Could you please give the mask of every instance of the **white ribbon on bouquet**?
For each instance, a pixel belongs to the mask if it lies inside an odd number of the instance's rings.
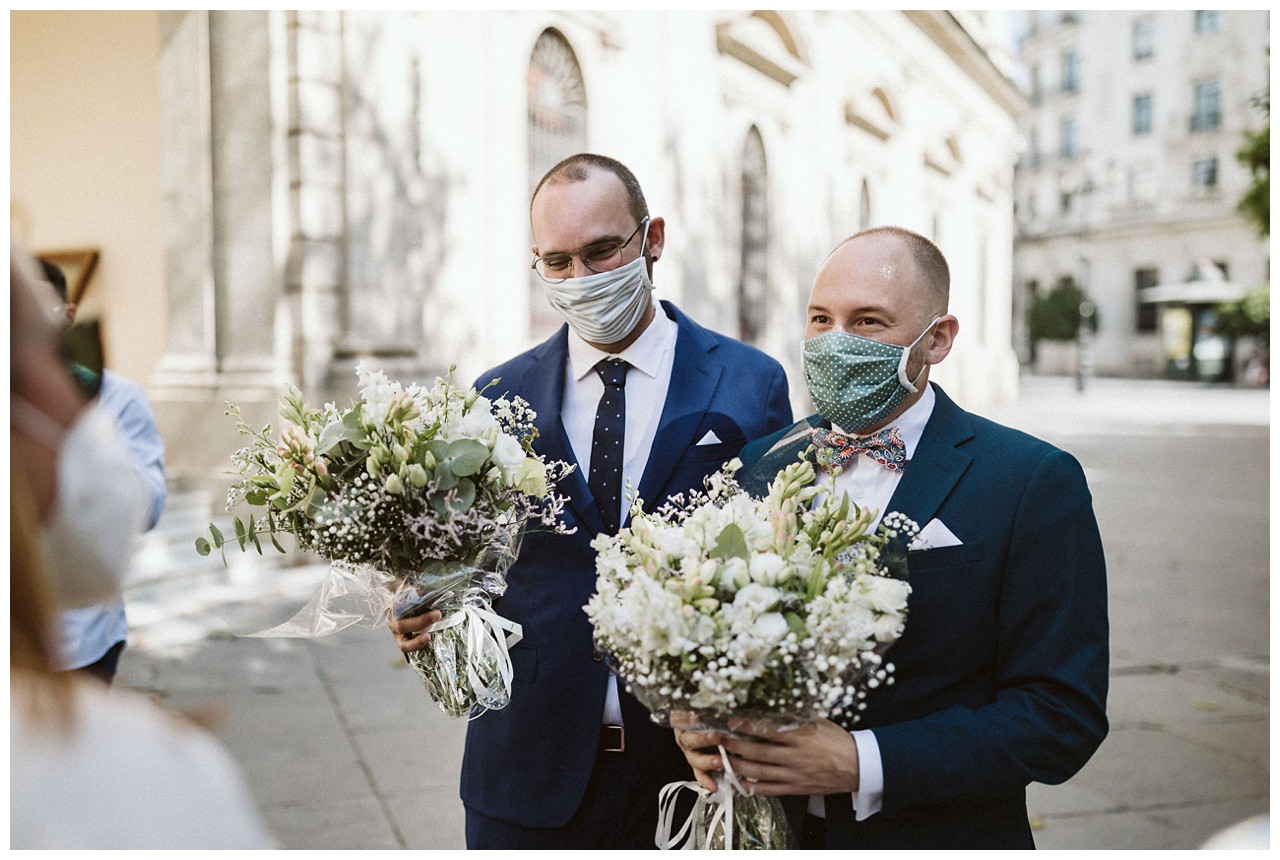
[[[429,627],[427,632],[435,633],[464,623],[469,653],[475,655],[490,653],[496,662],[504,693],[504,698],[509,698],[511,693],[513,670],[509,649],[522,639],[522,626],[499,615],[492,610],[487,599],[476,588],[477,596],[464,598],[463,605],[457,610]],[[475,669],[474,660],[467,665],[468,680],[478,699],[482,703],[492,695],[488,683]]]
[[[659,817],[655,837],[656,847],[663,850],[702,850],[710,844],[712,835],[719,829],[724,832],[723,850],[733,850],[734,808],[734,794],[754,795],[754,789],[748,791],[736,777],[724,746],[718,745],[724,769],[723,774],[716,779],[717,791],[710,792],[695,781],[680,781],[667,784],[659,791]],[[697,798],[689,815],[676,832],[677,798],[683,789],[695,791]],[[695,824],[701,819],[703,811],[710,804],[714,809],[705,833],[694,832]]]

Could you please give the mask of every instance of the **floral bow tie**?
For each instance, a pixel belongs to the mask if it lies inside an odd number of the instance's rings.
[[[817,448],[817,459],[820,466],[829,471],[843,469],[858,454],[865,454],[890,471],[901,472],[905,466],[906,458],[905,446],[900,433],[896,427],[890,427],[869,436],[863,437],[850,436],[836,431],[816,428],[812,431],[812,439]]]

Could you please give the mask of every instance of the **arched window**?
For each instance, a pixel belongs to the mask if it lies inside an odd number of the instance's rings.
[[[538,38],[533,48],[527,74],[528,140],[528,171],[530,196],[545,172],[566,157],[587,150],[587,106],[585,85],[579,64],[571,46],[557,30],[547,28]],[[547,303],[541,281],[535,273],[530,272],[530,333],[539,340],[554,331],[563,322]]]
[[[741,270],[738,292],[738,337],[749,344],[757,342],[763,331],[766,316],[768,237],[767,176],[765,152],[762,137],[754,125],[748,132],[743,149],[741,180],[742,204]]]
[[[869,188],[867,181],[863,179],[861,189],[859,204],[858,227],[859,232],[869,229],[872,223],[871,206],[871,202]]]

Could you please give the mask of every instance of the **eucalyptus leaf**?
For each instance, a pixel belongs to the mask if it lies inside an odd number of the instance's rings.
[[[235,530],[237,543],[243,552],[246,546],[246,532],[244,524],[238,516],[233,519]]]
[[[225,543],[225,539],[221,531],[212,523],[209,526],[210,532],[213,538],[213,547],[220,548]]]
[[[729,523],[721,531],[716,540],[714,549],[709,552],[710,557],[727,560],[733,558],[749,559],[749,551],[744,533],[736,523]]]
[[[312,484],[300,507],[307,519],[314,520],[321,507],[328,497],[326,492],[319,486],[313,480]]]
[[[203,538],[197,538],[195,541],[195,548],[198,554],[202,556],[208,556],[212,550],[211,546],[207,540]]]
[[[332,421],[322,431],[317,443],[316,450],[318,454],[326,454],[342,442],[358,442],[363,436],[363,429],[358,425],[354,427],[348,426],[346,419],[342,421]]]
[[[458,439],[449,444],[448,449],[447,461],[452,472],[459,477],[464,477],[472,475],[478,472],[489,455],[489,449],[483,443],[473,439]]]
[[[434,478],[437,489],[442,490],[450,490],[457,486],[459,482],[457,475],[451,470],[447,462],[440,462],[434,472]]]
[[[455,511],[460,513],[464,513],[470,509],[475,500],[477,493],[477,489],[475,483],[469,479],[464,478],[459,480],[456,490],[456,496],[452,501],[452,505]]]
[[[798,639],[804,639],[808,633],[807,626],[803,619],[795,612],[785,612],[784,617],[790,631],[794,633]]]

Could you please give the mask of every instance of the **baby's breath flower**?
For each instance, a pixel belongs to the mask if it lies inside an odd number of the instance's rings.
[[[869,534],[873,513],[827,495],[815,506],[814,470],[807,462],[797,462],[779,474],[765,499],[752,499],[735,483],[736,463],[706,479],[703,490],[670,497],[651,514],[637,498],[630,527],[592,541],[597,553],[597,591],[585,607],[601,649],[640,699],[661,719],[676,710],[694,710],[706,724],[724,726],[730,715],[744,715],[786,725],[859,711],[867,690],[892,681],[878,653],[902,633],[909,586],[886,576],[894,539],[913,536],[915,525],[898,514],[885,517],[887,525]]]

